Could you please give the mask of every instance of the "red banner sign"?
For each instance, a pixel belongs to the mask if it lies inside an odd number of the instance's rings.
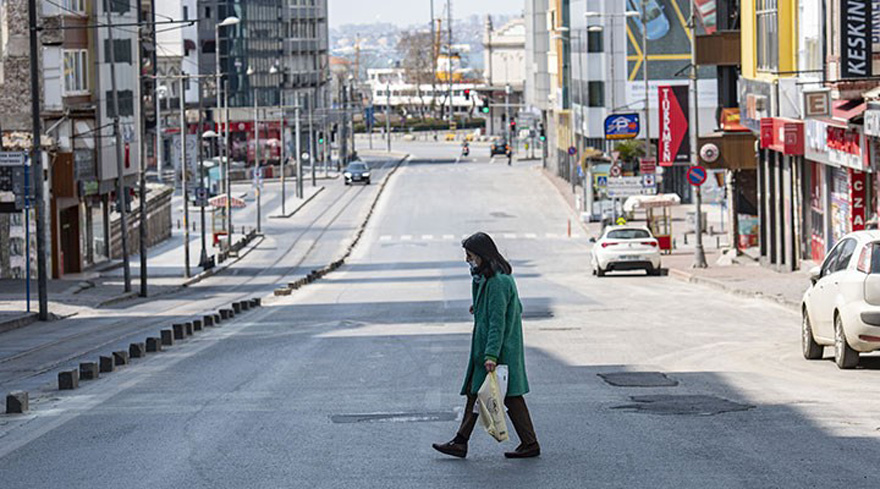
[[[851,231],[860,231],[865,229],[866,213],[866,188],[867,182],[866,173],[857,170],[849,169],[850,183],[849,188],[851,208]]]
[[[687,163],[690,158],[690,144],[688,136],[689,127],[687,114],[689,106],[688,99],[688,87],[683,85],[675,86],[659,86],[659,120],[660,134],[658,148],[658,161],[661,166],[671,166],[675,163]]]
[[[804,155],[804,127],[802,121],[780,118],[768,118],[761,119],[760,143],[761,148],[768,149],[787,155]]]

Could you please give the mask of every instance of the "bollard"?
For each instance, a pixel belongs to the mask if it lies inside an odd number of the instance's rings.
[[[231,304],[234,314],[240,314],[242,310],[241,305],[239,302],[235,302]]]
[[[162,351],[162,343],[161,338],[154,337],[150,337],[146,339],[146,351],[149,353],[156,353]]]
[[[231,311],[230,309],[221,309],[220,312],[221,317],[223,320],[227,320],[230,319],[230,315]]]
[[[249,302],[250,308],[254,309],[260,306],[260,303],[258,299],[254,298],[255,299],[250,299]]]
[[[97,362],[84,362],[79,364],[79,376],[81,380],[95,380],[99,378],[99,366]]]
[[[220,323],[222,319],[220,314],[219,313],[215,313],[214,315],[213,313],[214,320],[214,324],[219,326]]]
[[[185,323],[184,324],[184,329],[186,336],[191,336],[194,334],[194,330],[193,323],[191,322],[187,322]]]
[[[175,340],[183,340],[185,336],[185,328],[184,324],[178,323],[172,325],[173,332]]]
[[[172,346],[174,343],[174,334],[173,330],[169,329],[165,329],[160,331],[161,337],[161,342],[162,346]]]
[[[204,324],[206,327],[210,327],[214,326],[214,316],[212,315],[204,315],[203,318]]]
[[[13,391],[8,394],[6,398],[6,414],[23,414],[29,410],[29,396],[27,391]]]
[[[203,320],[201,319],[195,319],[192,321],[193,329],[195,332],[202,331],[203,329]]]
[[[114,358],[110,356],[99,356],[100,372],[105,373],[113,372],[115,368]]]
[[[59,372],[58,377],[58,386],[59,390],[72,390],[78,388],[78,384],[79,380],[78,370],[75,369]]]
[[[142,358],[146,356],[146,347],[145,343],[131,343],[129,347],[129,354],[131,358]]]
[[[122,350],[120,351],[113,352],[113,356],[114,362],[116,366],[120,366],[127,365],[130,360],[129,352]]]
[[[248,300],[244,300],[239,302],[240,306],[240,309],[243,311],[248,311],[250,308],[250,301]]]

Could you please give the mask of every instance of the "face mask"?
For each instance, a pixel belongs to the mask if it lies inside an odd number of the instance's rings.
[[[471,275],[478,275],[478,270],[477,272],[478,267],[474,261],[468,260],[467,262],[469,266]]]

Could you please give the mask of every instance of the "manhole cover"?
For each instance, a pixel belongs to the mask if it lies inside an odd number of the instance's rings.
[[[669,378],[664,374],[660,372],[618,372],[614,373],[602,373],[598,374],[605,382],[613,386],[620,387],[673,387],[679,385],[678,381]]]
[[[631,400],[636,404],[617,406],[613,409],[624,409],[642,413],[664,415],[688,415],[709,416],[731,412],[745,411],[756,407],[751,405],[742,404],[712,396],[702,395],[653,395],[649,396],[632,396]]]
[[[382,413],[360,414],[331,415],[330,418],[333,423],[343,424],[348,423],[365,423],[388,422],[402,422],[406,423],[413,422],[427,422],[450,421],[456,420],[457,416],[455,412],[437,412],[433,413]]]

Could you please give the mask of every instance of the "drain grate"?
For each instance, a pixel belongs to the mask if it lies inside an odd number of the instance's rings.
[[[597,375],[610,385],[617,387],[673,387],[679,385],[678,381],[671,379],[661,372],[617,372],[613,373],[601,373]]]
[[[457,417],[455,412],[431,412],[427,413],[380,413],[358,414],[350,414],[330,415],[331,422],[338,424],[357,423],[373,423],[394,422],[401,423],[424,422],[454,421]]]
[[[702,395],[652,395],[650,396],[632,396],[631,399],[635,404],[616,406],[612,409],[622,409],[640,413],[664,415],[686,415],[709,416],[732,412],[748,411],[756,406],[739,403],[712,396]]]

